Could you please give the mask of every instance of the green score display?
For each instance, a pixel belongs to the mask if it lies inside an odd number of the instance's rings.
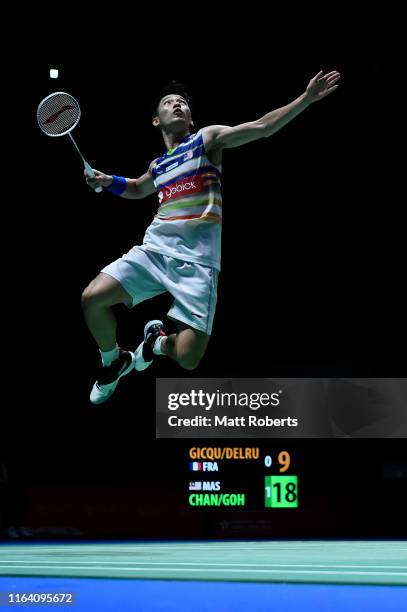
[[[278,454],[279,475],[265,475],[265,497],[264,504],[266,508],[298,508],[298,477],[295,475],[281,475],[282,472],[286,472],[289,468],[291,463],[291,459],[290,455],[287,451],[283,451]],[[265,466],[271,468],[272,464],[272,460],[270,456],[266,456],[264,460]]]

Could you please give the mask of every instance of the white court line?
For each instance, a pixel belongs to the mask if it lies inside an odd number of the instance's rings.
[[[215,568],[212,570],[208,568],[195,568],[191,569],[167,567],[144,568],[140,567],[110,567],[109,570],[140,572],[164,571],[171,572],[206,572],[243,573],[295,574],[334,575],[350,575],[377,576],[407,576],[407,572],[363,572],[353,571],[349,572],[345,571],[327,571],[323,570],[319,571],[309,570],[286,570],[254,569],[223,569]],[[35,565],[18,567],[5,565],[3,568],[22,569],[35,569],[76,570],[100,570],[105,571],[107,567],[93,567],[61,566],[41,566]]]
[[[175,543],[169,546],[149,544],[151,545],[131,545],[127,548],[115,548],[108,544],[92,545],[78,543],[77,546],[69,548],[46,548],[34,545],[26,548],[22,548],[17,544],[14,548],[29,551],[35,550],[40,551],[59,552],[95,549],[106,549],[110,551],[123,552],[129,552],[133,550],[191,550],[203,549],[211,550],[266,550],[295,550],[311,548],[325,548],[331,546],[331,548],[338,548],[338,543],[323,542],[315,546],[311,546],[307,543],[303,543],[299,542],[298,545],[293,545],[289,546],[277,543],[267,543],[261,546],[261,543],[243,547],[237,546],[231,546],[213,545],[181,544]],[[370,550],[374,548],[382,549],[385,545],[388,549],[389,542],[383,542],[382,544],[366,545],[355,543],[346,544],[346,548],[358,547],[359,549]],[[395,548],[393,544],[392,551],[405,551],[407,548]],[[9,550],[15,546],[6,545]],[[4,548],[0,544],[0,551]],[[344,545],[346,543],[339,543]]]
[[[322,568],[331,569],[338,568],[363,569],[367,570],[374,569],[398,569],[407,570],[407,565],[363,565],[341,564],[290,564],[268,563],[220,563],[202,562],[196,561],[192,562],[172,562],[138,561],[133,562],[138,566],[146,566],[165,565],[169,566],[180,565],[189,567],[194,566],[229,567],[257,567],[306,568]],[[128,566],[132,563],[128,561],[93,561],[89,560],[83,561],[76,561],[68,560],[69,563],[77,565],[90,564],[106,565],[115,564],[123,564]],[[8,563],[21,564],[32,563],[32,560],[0,560],[0,570],[3,563]],[[38,560],[39,563],[43,562],[47,564],[51,567],[55,566],[58,561],[46,560]]]

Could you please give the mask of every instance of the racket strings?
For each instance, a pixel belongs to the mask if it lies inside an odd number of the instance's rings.
[[[70,95],[62,92],[57,92],[44,99],[39,105],[37,113],[37,118],[39,126],[44,133],[49,136],[61,136],[71,131],[76,126],[79,121],[81,112],[78,102]]]

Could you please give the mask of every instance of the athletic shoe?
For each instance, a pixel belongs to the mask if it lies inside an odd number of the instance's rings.
[[[162,321],[158,320],[152,320],[147,323],[144,328],[144,339],[135,351],[135,369],[140,372],[150,366],[155,356],[153,352],[154,344],[159,336],[166,336],[163,327]]]
[[[119,357],[108,366],[101,366],[99,372],[97,380],[92,389],[90,396],[90,401],[94,404],[99,404],[107,400],[112,395],[116,388],[121,377],[129,373],[135,367],[135,356],[132,352],[119,349]]]

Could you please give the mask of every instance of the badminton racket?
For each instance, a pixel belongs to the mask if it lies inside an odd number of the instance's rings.
[[[71,132],[78,124],[81,116],[81,112],[79,104],[75,98],[69,94],[62,92],[55,92],[43,99],[40,103],[37,110],[37,121],[40,128],[47,136],[58,137],[68,135],[81,158],[83,162],[86,173],[90,178],[95,178],[95,174],[92,168],[85,159],[73,137]],[[103,186],[96,186],[94,191],[99,192],[103,191]]]

